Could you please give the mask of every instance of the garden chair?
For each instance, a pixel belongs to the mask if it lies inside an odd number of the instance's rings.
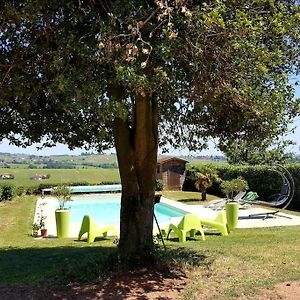
[[[174,231],[175,235],[179,237],[179,242],[185,242],[187,233],[189,232],[190,237],[194,237],[196,233],[196,232],[200,232],[201,236],[202,236],[202,240],[205,240],[205,236],[204,233],[200,219],[197,215],[193,214],[186,214],[182,219],[178,225],[170,224],[168,228],[167,235],[167,239],[168,239],[171,232]]]
[[[216,217],[214,220],[207,219],[201,218],[201,224],[205,226],[211,227],[218,230],[221,234],[222,236],[226,236],[228,235],[227,222],[226,213],[223,209]]]
[[[107,237],[108,233],[108,232],[112,232],[118,235],[118,232],[115,226],[110,226],[99,227],[97,223],[89,216],[85,215],[82,222],[80,231],[78,236],[78,240],[80,240],[83,235],[83,234],[87,233],[88,234],[87,238],[87,242],[90,243],[94,242],[95,238],[99,236]]]

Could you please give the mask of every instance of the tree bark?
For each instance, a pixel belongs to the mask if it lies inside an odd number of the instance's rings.
[[[155,99],[151,93],[141,93],[135,96],[133,107],[134,107],[132,124],[125,118],[117,117],[114,121],[114,130],[115,144],[117,155],[122,186],[121,208],[120,219],[120,233],[119,250],[121,261],[126,264],[133,265],[145,265],[153,263],[153,219],[154,201],[157,157],[158,136],[157,109]]]
[[[201,201],[206,201],[206,193],[207,195],[206,189],[202,189],[201,192]]]

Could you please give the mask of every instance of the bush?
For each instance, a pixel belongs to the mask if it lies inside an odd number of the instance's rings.
[[[159,179],[157,179],[155,183],[155,191],[162,191],[164,186],[163,185],[163,181]]]
[[[17,186],[15,189],[15,193],[17,196],[21,196],[26,194],[27,193],[27,189],[23,186]]]
[[[10,184],[5,183],[0,185],[0,201],[11,200],[14,198],[15,194],[15,186],[11,184]]]
[[[222,190],[225,194],[227,199],[233,199],[234,197],[238,192],[245,191],[248,189],[248,183],[240,176],[239,175],[236,179],[228,180],[223,180],[221,183],[221,188]]]
[[[27,187],[26,191],[26,195],[35,195],[39,194],[39,191],[38,186],[31,186]]]

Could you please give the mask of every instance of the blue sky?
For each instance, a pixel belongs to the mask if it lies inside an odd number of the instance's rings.
[[[21,153],[28,154],[45,156],[50,155],[59,155],[68,154],[79,155],[86,150],[81,149],[77,149],[70,151],[66,145],[59,144],[55,147],[49,148],[44,148],[38,151],[36,147],[41,145],[36,144],[26,148],[22,148],[11,145],[10,146],[8,140],[3,140],[0,144],[0,152],[15,153]],[[289,134],[288,138],[294,141],[297,144],[289,149],[289,150],[295,153],[300,153],[300,116],[296,117],[292,126],[290,127],[295,127],[295,130]],[[192,153],[195,155],[218,155],[222,153],[217,150],[214,147],[212,143],[209,149],[198,153]],[[190,153],[183,149],[182,151],[175,151],[169,154],[178,155],[187,155]],[[300,98],[300,86],[295,87],[295,97]]]

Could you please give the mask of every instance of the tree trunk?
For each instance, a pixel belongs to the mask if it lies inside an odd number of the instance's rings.
[[[202,189],[204,190],[201,190],[201,201],[206,201],[206,196],[207,192],[206,194],[206,189]]]
[[[120,221],[120,233],[119,250],[121,261],[126,264],[135,265],[140,264],[145,265],[153,263],[153,217],[155,186],[157,157],[158,137],[157,110],[155,101],[151,93],[141,93],[135,97],[134,106],[133,119],[131,123],[126,118],[124,119],[119,117],[114,120],[114,130],[115,144],[117,155],[122,186],[121,208]]]

